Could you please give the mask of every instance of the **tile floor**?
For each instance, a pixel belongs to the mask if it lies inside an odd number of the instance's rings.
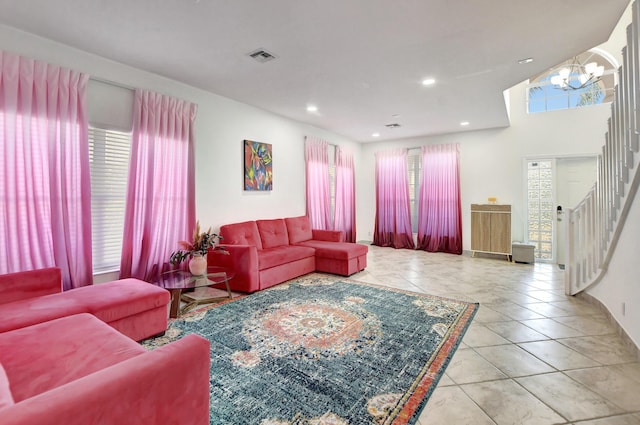
[[[418,425],[548,424],[621,425],[640,424],[640,365],[636,353],[623,343],[603,312],[581,300],[564,296],[563,271],[551,264],[513,264],[503,260],[430,253],[370,246],[367,270],[355,275],[353,279],[414,291],[479,302],[480,309],[440,382],[419,419]]]

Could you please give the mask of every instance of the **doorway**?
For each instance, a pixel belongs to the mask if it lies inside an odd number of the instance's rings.
[[[557,228],[555,240],[556,252],[556,262],[563,267],[565,263],[566,225],[566,221],[568,218],[565,212],[568,208],[573,209],[579,204],[593,187],[597,179],[597,156],[587,157],[557,158],[556,162],[556,222]]]
[[[565,248],[565,212],[567,208],[575,208],[593,186],[597,175],[597,156],[585,156],[583,157],[569,157],[530,159],[526,160],[526,235],[529,243],[533,244],[536,261],[545,262],[556,262],[563,265]]]

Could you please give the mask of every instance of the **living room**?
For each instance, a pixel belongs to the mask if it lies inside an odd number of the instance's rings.
[[[473,126],[458,133],[417,137],[362,143],[312,124],[299,122],[159,75],[119,63],[4,25],[0,25],[0,49],[88,73],[91,77],[88,91],[89,121],[125,130],[131,127],[132,88],[143,88],[190,101],[198,105],[195,127],[196,216],[202,224],[216,229],[227,223],[249,220],[305,215],[304,136],[314,136],[355,151],[357,203],[357,241],[371,241],[375,217],[374,152],[392,147],[413,148],[428,144],[459,143],[461,147],[460,159],[463,243],[465,251],[470,251],[470,203],[485,203],[487,197],[496,197],[499,203],[511,204],[513,209],[512,240],[525,240],[524,183],[523,161],[527,159],[593,155],[601,151],[610,113],[610,104],[595,105],[587,108],[532,114],[526,112],[527,83],[515,81],[504,93],[510,125],[502,128],[474,130]],[[613,269],[593,294],[603,302],[633,341],[640,341],[640,289],[633,279],[632,261],[625,252],[637,250],[637,244],[630,239],[619,242],[619,268]],[[274,168],[274,189],[267,193],[250,193],[242,190],[243,163],[242,158],[242,142],[246,139],[273,144]],[[623,23],[617,27],[609,41],[598,47],[610,53],[621,63],[620,49],[626,36]],[[636,203],[626,224],[636,230],[640,217],[640,208]],[[118,275],[96,276],[96,282],[111,280]],[[626,314],[621,314],[619,304],[626,302]]]

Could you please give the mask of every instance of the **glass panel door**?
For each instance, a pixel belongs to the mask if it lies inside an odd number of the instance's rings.
[[[535,258],[540,260],[553,261],[553,221],[554,217],[553,204],[553,160],[527,160],[527,233],[528,241],[535,245]]]

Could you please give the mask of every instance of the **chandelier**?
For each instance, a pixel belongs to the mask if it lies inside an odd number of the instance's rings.
[[[599,82],[604,73],[604,66],[600,66],[595,62],[591,62],[584,65],[580,64],[575,57],[573,63],[566,67],[561,68],[557,75],[553,75],[550,80],[551,84],[565,90],[579,90]]]

